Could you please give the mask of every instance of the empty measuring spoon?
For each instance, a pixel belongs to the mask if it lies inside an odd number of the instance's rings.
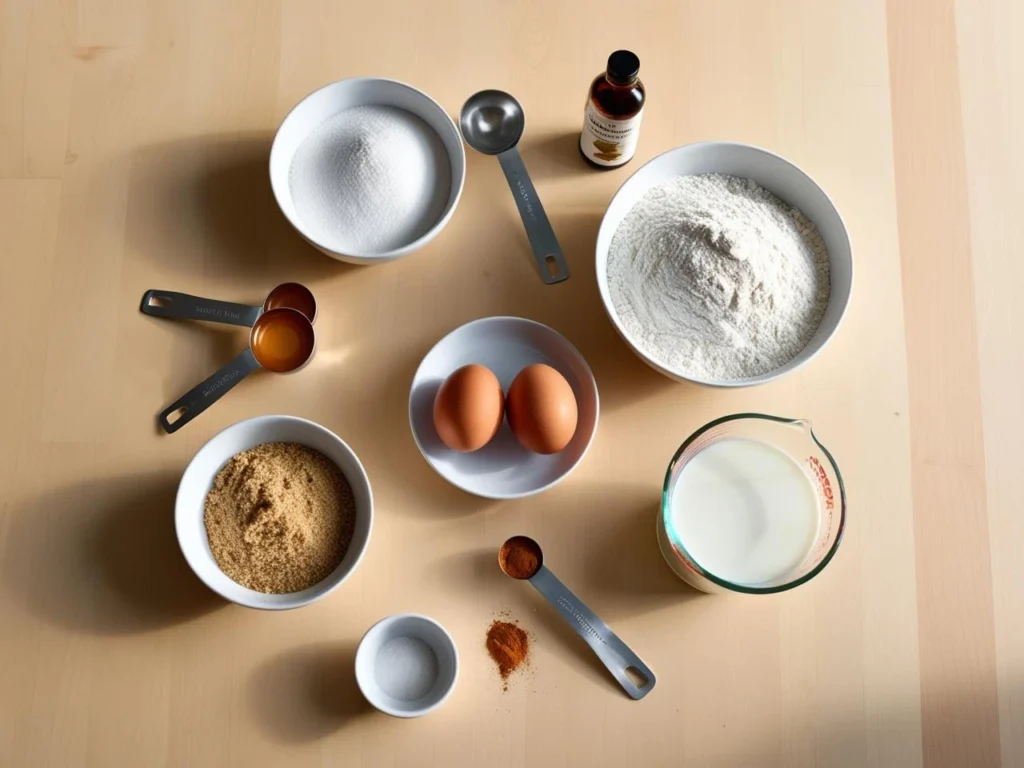
[[[514,97],[500,90],[483,90],[471,96],[461,109],[460,126],[464,138],[469,146],[479,152],[497,157],[513,194],[531,245],[541,278],[548,284],[557,283],[569,278],[569,271],[560,246],[517,148],[525,127],[525,115],[522,107]]]
[[[310,290],[299,283],[290,282],[278,285],[270,292],[262,306],[254,306],[205,298],[177,292],[150,289],[144,293],[140,309],[144,314],[171,319],[199,320],[251,327],[262,313],[271,309],[286,307],[301,312],[314,324],[317,314],[317,306],[315,298]]]
[[[626,644],[544,565],[542,550],[537,542],[527,536],[516,536],[507,540],[499,551],[499,564],[502,570],[512,578],[527,580],[550,602],[563,618],[590,647],[625,691],[635,700],[643,699],[653,688],[656,681],[654,673]]]
[[[227,364],[165,409],[159,416],[160,424],[166,432],[173,433],[188,423],[215,402],[250,373],[260,368],[279,373],[289,373],[299,370],[312,358],[315,350],[315,332],[309,319],[295,309],[281,307],[265,311],[256,318],[250,332],[249,347]]]

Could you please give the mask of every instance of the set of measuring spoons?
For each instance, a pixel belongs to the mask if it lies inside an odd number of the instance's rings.
[[[297,283],[284,283],[274,288],[261,306],[246,305],[161,290],[147,290],[143,297],[140,310],[145,314],[161,318],[215,322],[251,328],[248,347],[227,364],[166,408],[159,414],[159,421],[165,432],[172,433],[184,426],[218,400],[249,374],[260,368],[277,373],[291,373],[300,370],[313,358],[316,346],[314,324],[317,314],[316,300],[309,288]]]

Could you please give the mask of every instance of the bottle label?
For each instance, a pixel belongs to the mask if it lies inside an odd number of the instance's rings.
[[[622,165],[632,158],[636,150],[643,110],[632,117],[620,120],[610,118],[600,112],[588,99],[580,142],[581,149],[586,157],[596,164],[611,167]]]

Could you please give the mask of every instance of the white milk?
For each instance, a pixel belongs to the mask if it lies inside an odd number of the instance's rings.
[[[819,520],[817,497],[809,478],[795,461],[782,451],[767,443],[745,438],[726,438],[704,448],[687,463],[677,479],[671,498],[672,522],[679,539],[694,561],[711,574],[729,582],[749,586],[764,584],[786,576],[804,560],[816,539]]]

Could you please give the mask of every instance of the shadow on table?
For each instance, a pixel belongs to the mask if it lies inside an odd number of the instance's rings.
[[[353,665],[358,643],[334,643],[322,642],[285,650],[271,658],[256,669],[249,681],[247,691],[249,705],[258,726],[269,738],[278,743],[293,744],[319,739],[375,711],[361,695],[355,680]]]
[[[575,176],[585,183],[587,175],[595,172],[583,159],[579,148],[580,138],[580,130],[558,131],[533,135],[528,132],[524,135],[519,147],[531,177],[539,181],[554,178]]]
[[[151,287],[179,291],[203,277],[219,278],[268,290],[279,282],[296,281],[310,284],[356,268],[329,258],[310,245],[292,228],[277,206],[270,184],[268,168],[273,133],[254,132],[246,134],[211,134],[140,147],[133,160],[126,234],[127,245],[138,261],[150,263],[156,273],[170,275],[171,284]],[[265,296],[256,291],[248,295],[239,294],[214,298],[261,304]]]
[[[627,486],[602,486],[583,492],[582,510],[591,505],[606,504],[614,513],[600,515],[599,525],[591,526],[586,547],[580,549],[586,589],[598,595],[608,622],[629,618],[679,606],[707,595],[692,588],[674,574],[665,561],[656,540],[656,522],[660,513],[658,494],[645,487]]]
[[[415,372],[434,342],[430,341],[416,346],[400,365],[380,373],[381,387],[368,393],[369,399],[362,401],[355,395],[352,400],[352,407],[347,416],[351,428],[354,432],[374,435],[374,440],[360,445],[360,457],[375,483],[386,482],[391,496],[390,510],[409,517],[434,516],[448,518],[476,515],[494,506],[497,502],[467,493],[447,482],[428,464],[417,447],[410,428],[410,389]],[[423,427],[433,430],[432,419]],[[432,400],[432,394],[421,392],[428,400]],[[380,367],[379,363],[368,361],[367,363]]]
[[[2,575],[4,585],[18,603],[42,619],[78,631],[100,634],[127,634],[144,632],[188,621],[225,605],[224,601],[202,584],[189,568],[178,547],[174,527],[174,502],[179,476],[154,474],[114,478],[55,490],[34,501],[7,511],[9,530]]]

